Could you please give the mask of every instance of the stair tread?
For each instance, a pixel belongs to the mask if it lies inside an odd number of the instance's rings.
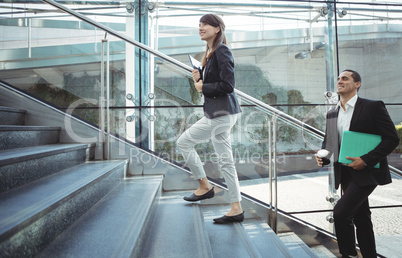
[[[0,112],[2,111],[9,112],[22,113],[26,113],[26,110],[14,108],[10,107],[0,106]]]
[[[269,254],[270,257],[291,257],[291,252],[287,247],[276,234],[269,226],[268,224],[260,219],[248,219],[243,222],[243,226],[257,250],[258,250],[260,254]]]
[[[334,258],[338,257],[334,254],[324,246],[322,245],[318,245],[320,246],[314,246],[309,248],[319,257],[328,258]]]
[[[140,235],[144,223],[147,219],[149,210],[161,186],[162,178],[161,176],[149,178],[128,178],[121,183],[95,205],[69,228],[58,237],[36,257],[129,257],[133,251],[136,240]]]
[[[124,165],[126,161],[118,160],[120,161],[101,161],[103,162],[93,161],[84,163],[64,170],[58,173],[40,179],[19,187],[0,194],[0,236],[4,233],[35,215],[43,211],[61,200],[66,196],[73,193],[90,182],[100,177],[116,167]]]
[[[279,237],[281,240],[287,247],[290,251],[294,257],[304,257],[308,258],[309,257],[318,257],[318,255],[309,248],[295,233],[291,232],[287,233],[282,233]]]
[[[213,223],[213,218],[219,217],[225,214],[230,209],[230,205],[203,205],[203,210],[214,256],[219,257],[223,256],[232,257],[292,257],[292,256],[289,250],[270,227],[260,219],[248,218],[249,217],[246,210],[245,219],[242,223],[223,224],[223,225]]]
[[[164,193],[160,203],[153,223],[147,240],[144,246],[142,257],[163,257],[167,258],[182,257],[212,257],[212,252],[205,226],[200,205],[199,203],[188,203],[183,200],[183,196],[191,193],[177,191],[169,193]]]
[[[0,131],[51,131],[60,130],[61,128],[62,127],[48,126],[41,126],[23,125],[0,125]]]
[[[96,145],[91,143],[92,144],[51,144],[35,146],[6,150],[0,150],[0,167],[5,165],[32,159],[45,156],[51,154],[55,154],[62,153],[68,151],[76,150]]]
[[[25,122],[25,118],[26,112],[27,111],[18,109],[5,107],[0,107],[0,125],[23,125]]]

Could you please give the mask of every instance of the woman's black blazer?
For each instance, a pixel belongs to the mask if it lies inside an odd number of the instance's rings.
[[[234,66],[234,62],[232,54],[229,48],[225,44],[220,44],[215,50],[204,68],[204,77],[202,91],[204,98],[204,114],[206,117],[211,119],[219,116],[240,113],[241,111],[237,99],[234,92],[235,83]]]

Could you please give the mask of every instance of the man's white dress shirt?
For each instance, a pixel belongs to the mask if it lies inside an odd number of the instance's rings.
[[[337,107],[339,110],[337,123],[337,127],[339,135],[339,143],[341,143],[343,134],[344,131],[348,131],[350,127],[350,124],[355,106],[357,101],[358,96],[356,95],[350,99],[345,105],[345,110],[342,108],[340,100],[337,105]]]

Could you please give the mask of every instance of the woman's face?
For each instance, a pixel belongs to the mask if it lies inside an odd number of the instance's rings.
[[[206,23],[202,22],[200,22],[199,25],[199,34],[201,38],[201,40],[207,41],[209,44],[210,42],[212,43],[215,38],[217,34],[220,30],[219,27],[214,27]]]

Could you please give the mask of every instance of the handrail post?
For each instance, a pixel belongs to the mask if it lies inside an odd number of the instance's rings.
[[[109,53],[109,42],[107,38],[101,40],[101,81],[100,104],[100,139],[102,143],[103,153],[103,159],[107,160],[111,159],[110,134],[110,81],[109,76],[110,72]],[[106,69],[105,67],[105,45],[106,47]],[[105,77],[106,75],[106,89],[105,86]],[[105,69],[107,74],[105,75]],[[106,116],[106,122],[104,121]],[[105,95],[105,90],[106,92],[106,98]],[[106,132],[106,138],[105,135],[105,130]]]
[[[28,25],[28,58],[31,59],[32,57],[32,19],[28,18],[30,19],[27,19]]]
[[[106,159],[105,146],[105,112],[104,104],[105,102],[105,77],[104,52],[104,44],[106,40],[107,39],[102,39],[101,42],[101,54],[100,81],[101,86],[99,100],[99,109],[100,107],[99,114],[99,125],[100,129],[99,136],[99,140],[102,144],[102,160]]]
[[[110,100],[111,102],[110,95],[110,47],[109,42],[106,38],[106,48],[107,46],[106,55],[106,131],[107,129],[106,145],[107,159],[110,160],[111,158],[111,143],[110,130],[111,132],[110,123]]]
[[[277,115],[274,115],[269,123],[268,131],[269,133],[269,180],[270,196],[270,200],[268,212],[268,224],[275,233],[277,233],[277,210],[278,212],[277,205],[277,176],[276,155],[277,151],[276,146],[276,141],[277,119]]]

